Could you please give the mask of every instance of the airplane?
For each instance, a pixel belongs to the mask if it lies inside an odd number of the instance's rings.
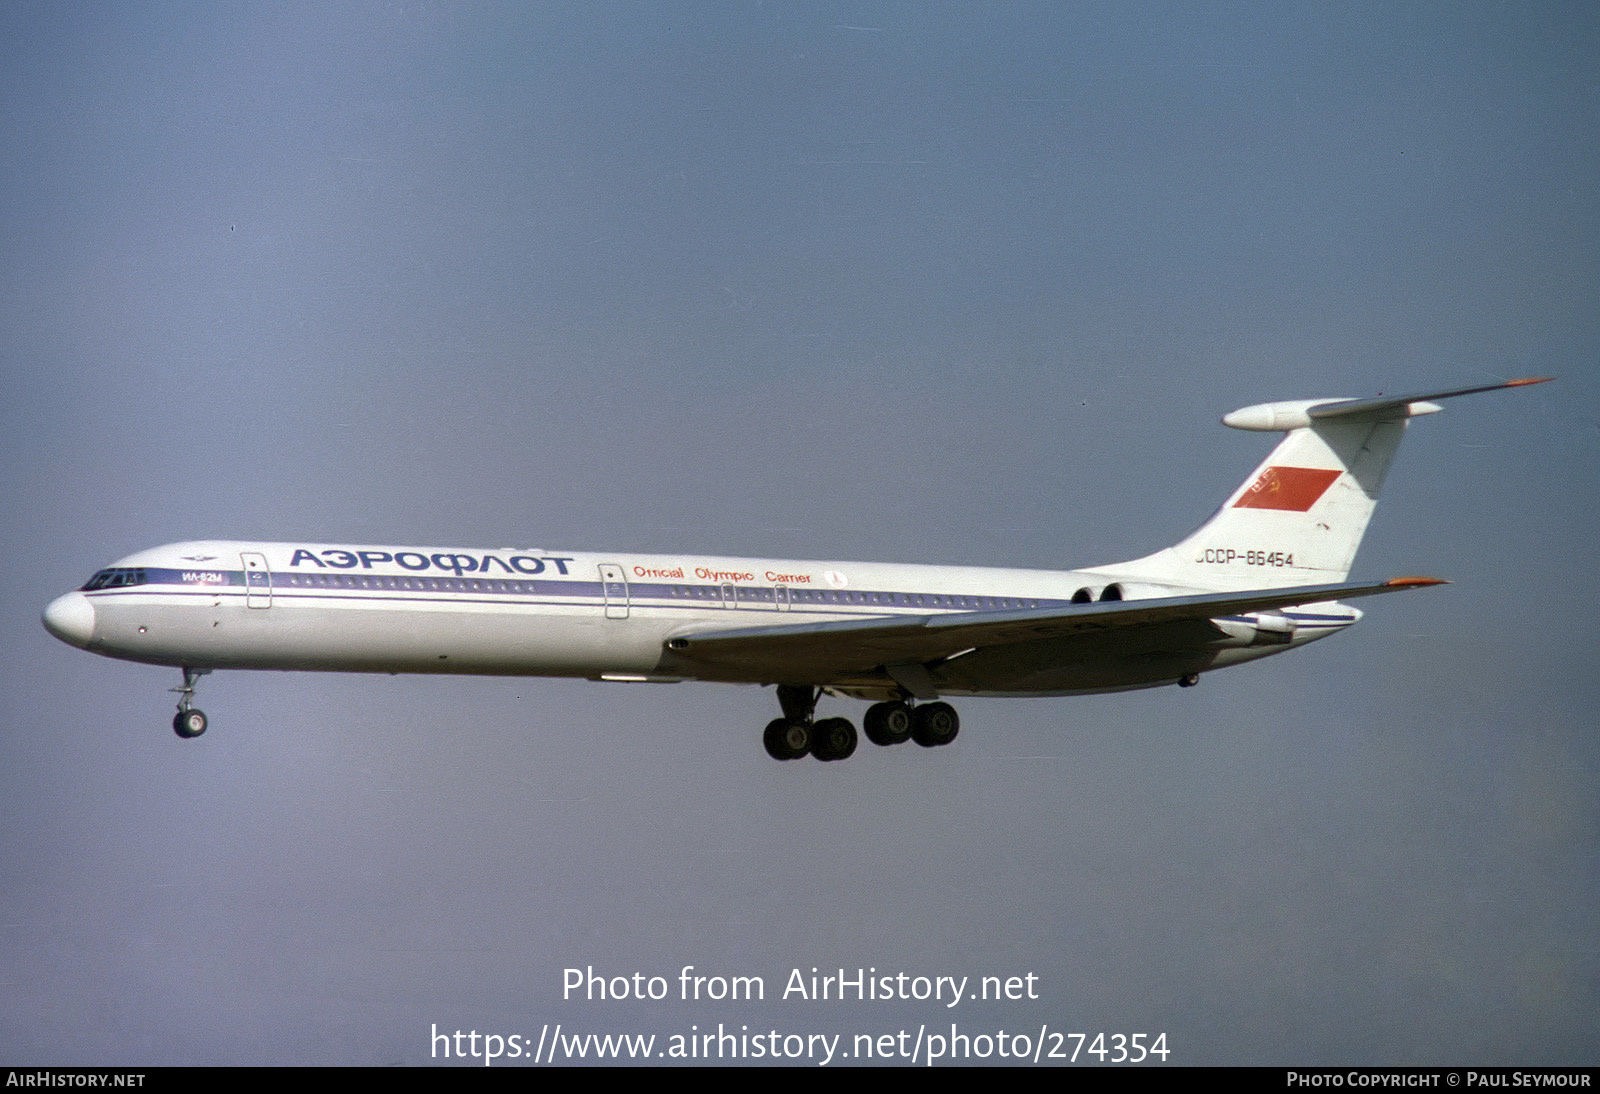
[[[1363,614],[1341,601],[1445,583],[1421,576],[1355,584],[1345,581],[1408,419],[1440,411],[1434,400],[1545,382],[1544,376],[1428,394],[1264,403],[1235,410],[1221,420],[1230,427],[1285,436],[1202,527],[1175,545],[1129,562],[1065,571],[625,553],[554,552],[540,547],[450,548],[193,540],[123,557],[47,605],[42,623],[57,639],[103,656],[182,669],[174,731],[186,740],[205,733],[208,717],[193,704],[199,676],[221,669],[473,674],[567,677],[619,682],[711,681],[775,686],[781,714],[764,728],[763,745],[773,759],[843,760],[855,752],[858,736],[848,718],[814,716],[822,694],[870,701],[863,730],[875,745],[948,746],[960,730],[954,696],[1061,696],[1197,683],[1201,674],[1305,646],[1354,624]]]

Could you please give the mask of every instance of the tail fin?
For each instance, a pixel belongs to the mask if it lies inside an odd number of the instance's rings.
[[[1221,589],[1271,588],[1344,582],[1378,499],[1379,491],[1409,418],[1440,411],[1430,400],[1543,382],[1548,378],[1526,378],[1492,385],[1428,394],[1364,400],[1315,400],[1261,404],[1234,411],[1222,418],[1225,425],[1246,430],[1286,432],[1284,439],[1206,524],[1182,542],[1141,559],[1105,569],[1118,575],[1189,587]]]

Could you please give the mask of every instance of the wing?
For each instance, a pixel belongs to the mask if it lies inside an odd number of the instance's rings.
[[[1347,583],[1123,601],[1074,604],[1045,608],[907,616],[704,631],[676,636],[667,641],[668,650],[690,668],[697,665],[726,672],[734,669],[750,679],[781,675],[784,667],[801,672],[807,678],[841,678],[894,666],[929,665],[973,649],[1049,639],[1121,632],[1172,624],[1197,623],[1236,614],[1361,597],[1446,583],[1434,578],[1406,577],[1373,584]]]

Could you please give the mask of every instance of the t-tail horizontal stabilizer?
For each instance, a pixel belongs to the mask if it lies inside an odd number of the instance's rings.
[[[1530,377],[1489,385],[1393,397],[1300,400],[1259,404],[1238,409],[1223,417],[1223,424],[1246,431],[1285,432],[1286,436],[1203,527],[1177,545],[1135,561],[1096,570],[1115,579],[1145,580],[1185,588],[1225,590],[1337,583],[1346,579],[1377,501],[1381,486],[1409,419],[1441,410],[1432,400],[1547,382],[1548,377]]]
[[[1553,377],[1528,377],[1490,385],[1398,397],[1376,397],[1371,399],[1305,400],[1259,404],[1238,409],[1224,416],[1223,424],[1242,430],[1273,432],[1309,427],[1313,422],[1340,419],[1371,421],[1394,420],[1439,412],[1443,408],[1430,404],[1434,400],[1547,382]]]

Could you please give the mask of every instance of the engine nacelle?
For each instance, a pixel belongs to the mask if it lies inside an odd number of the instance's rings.
[[[1074,603],[1088,603],[1096,601],[1109,602],[1177,597],[1200,593],[1204,590],[1189,587],[1134,581],[1119,580],[1100,586],[1085,586],[1077,590],[1071,598]]]
[[[1252,646],[1289,644],[1295,636],[1297,625],[1293,619],[1278,611],[1260,611],[1247,616],[1252,622],[1255,633],[1251,640]]]

